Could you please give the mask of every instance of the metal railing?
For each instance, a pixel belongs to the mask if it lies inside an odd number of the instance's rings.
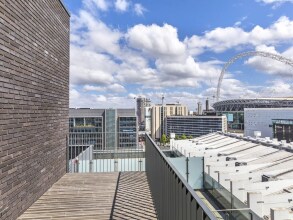
[[[241,201],[235,196],[233,195],[232,190],[232,182],[230,182],[230,190],[228,190],[217,181],[211,177],[211,176],[206,173],[204,173],[204,189],[206,193],[213,201],[217,206],[221,208],[221,209],[217,211],[222,213],[221,214],[225,216],[225,220],[260,220],[261,218],[255,213],[245,204]]]
[[[150,137],[149,135],[146,135],[146,172],[157,213],[159,219],[165,220],[180,220],[178,219],[190,220],[194,219],[199,220],[211,220],[222,219],[217,212],[213,212],[208,206],[191,187],[170,162],[164,154]]]

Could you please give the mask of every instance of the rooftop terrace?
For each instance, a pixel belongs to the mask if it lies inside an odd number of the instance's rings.
[[[157,219],[156,213],[145,172],[113,172],[109,173],[69,173],[64,176],[56,183],[42,196],[22,215],[18,218],[19,220],[46,219],[58,219],[62,220],[83,219],[101,219]]]

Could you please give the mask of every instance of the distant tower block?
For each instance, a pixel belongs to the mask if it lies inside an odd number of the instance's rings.
[[[206,102],[206,111],[209,111],[209,99],[207,97]]]
[[[203,113],[202,108],[202,103],[200,102],[198,102],[198,109],[197,113],[198,115],[202,115],[202,111]]]

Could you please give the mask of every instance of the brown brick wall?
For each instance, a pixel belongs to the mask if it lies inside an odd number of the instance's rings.
[[[68,132],[69,84],[69,17],[59,0],[0,0],[0,219],[15,219],[56,182],[66,171],[66,136]]]

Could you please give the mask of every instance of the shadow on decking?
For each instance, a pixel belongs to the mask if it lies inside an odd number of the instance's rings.
[[[66,174],[57,182],[26,211],[18,218],[21,220],[29,220],[36,219],[41,220],[46,219],[75,220],[80,219],[84,220],[103,219],[157,219],[148,183],[145,172],[123,172],[119,173],[84,173]]]
[[[157,219],[151,194],[145,172],[121,172],[119,175],[116,193],[113,204],[111,215],[111,219]]]

